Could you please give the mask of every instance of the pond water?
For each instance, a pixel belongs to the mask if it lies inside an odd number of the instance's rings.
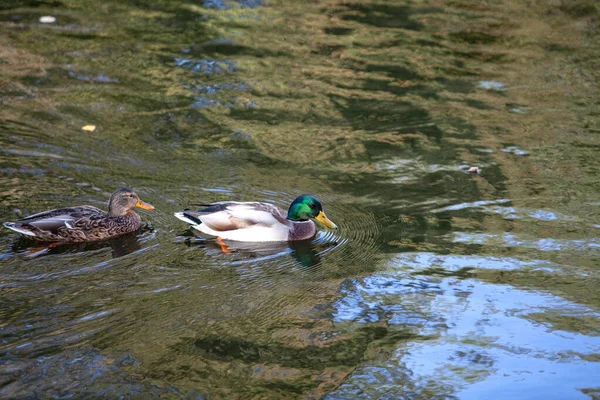
[[[44,249],[3,228],[0,234],[0,398],[203,398],[448,399],[514,398],[567,399],[600,398],[600,184],[599,7],[595,1],[341,0],[72,1],[4,0],[0,6],[0,220],[7,221],[59,206],[86,204],[103,207],[114,188],[129,186],[157,210],[139,212],[147,226],[138,233],[101,243]],[[225,254],[213,240],[195,236],[172,214],[195,203],[227,200],[271,202],[285,208],[299,193],[315,193],[339,231],[322,231],[310,242],[258,246],[240,243]],[[93,133],[80,129],[95,124]]]

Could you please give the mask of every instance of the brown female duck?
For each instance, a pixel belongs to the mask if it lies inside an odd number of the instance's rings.
[[[14,222],[5,222],[3,226],[38,241],[53,242],[74,243],[101,240],[131,232],[140,228],[142,224],[140,216],[133,209],[137,207],[153,211],[153,206],[142,201],[130,188],[120,188],[113,193],[108,204],[108,213],[95,207],[86,205],[69,208],[56,209],[35,214]]]

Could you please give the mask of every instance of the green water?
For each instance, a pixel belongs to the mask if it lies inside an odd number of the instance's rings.
[[[491,398],[587,399],[600,397],[600,163],[597,158],[600,147],[600,7],[593,0],[553,1],[380,0],[354,1],[178,1],[4,0],[0,5],[0,220],[7,221],[55,207],[83,204],[104,207],[113,189],[129,186],[157,210],[139,212],[148,225],[141,232],[103,243],[42,249],[4,228],[0,233],[0,398],[370,399]],[[311,242],[257,246],[239,244],[227,255],[211,240],[194,236],[173,214],[194,203],[226,200],[271,202],[285,208],[300,193],[314,193],[340,230],[320,232]],[[47,14],[57,18],[54,24],[39,23]],[[98,127],[91,133],[80,129],[89,124]],[[466,173],[477,166],[481,174]]]

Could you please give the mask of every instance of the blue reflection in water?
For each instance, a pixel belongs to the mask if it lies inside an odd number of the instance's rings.
[[[414,253],[399,256],[392,267],[392,271],[345,282],[342,289],[342,298],[334,304],[334,322],[339,323],[372,323],[392,325],[399,324],[422,337],[429,335],[430,340],[418,342],[405,342],[391,351],[386,359],[360,368],[353,372],[339,388],[328,395],[326,399],[369,398],[405,398],[409,397],[478,399],[485,398],[492,390],[503,398],[530,398],[532,392],[545,399],[587,398],[581,390],[599,386],[600,363],[594,361],[600,352],[600,333],[592,327],[600,327],[600,313],[585,306],[571,302],[545,292],[523,290],[504,284],[493,284],[469,278],[423,276],[419,274],[435,268],[459,269],[463,267],[510,269],[518,267],[519,259],[435,255],[430,253]],[[544,261],[527,261],[524,266],[544,265]],[[554,326],[552,321],[563,321],[560,326]],[[574,331],[592,331],[588,335]],[[582,324],[567,331],[572,324]],[[571,323],[563,323],[566,315]]]
[[[596,256],[600,247],[600,240],[597,238],[571,239],[561,239],[551,238],[533,239],[506,232],[502,234],[491,234],[464,232],[453,232],[453,241],[456,243],[467,243],[493,245],[498,245],[504,247],[514,247],[529,248],[544,251],[576,251],[585,252],[590,255],[592,250]]]

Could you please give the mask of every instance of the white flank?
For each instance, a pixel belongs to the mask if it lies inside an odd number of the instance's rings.
[[[3,225],[7,228],[24,235],[31,236],[35,236],[35,234],[27,230],[19,228],[14,226],[13,223],[7,222],[6,221]]]
[[[194,226],[194,228],[208,235],[221,237],[222,239],[229,240],[247,242],[263,242],[286,241],[288,240],[289,230],[285,225],[280,225],[267,227],[258,225],[246,228],[227,231],[216,231],[203,224]]]

